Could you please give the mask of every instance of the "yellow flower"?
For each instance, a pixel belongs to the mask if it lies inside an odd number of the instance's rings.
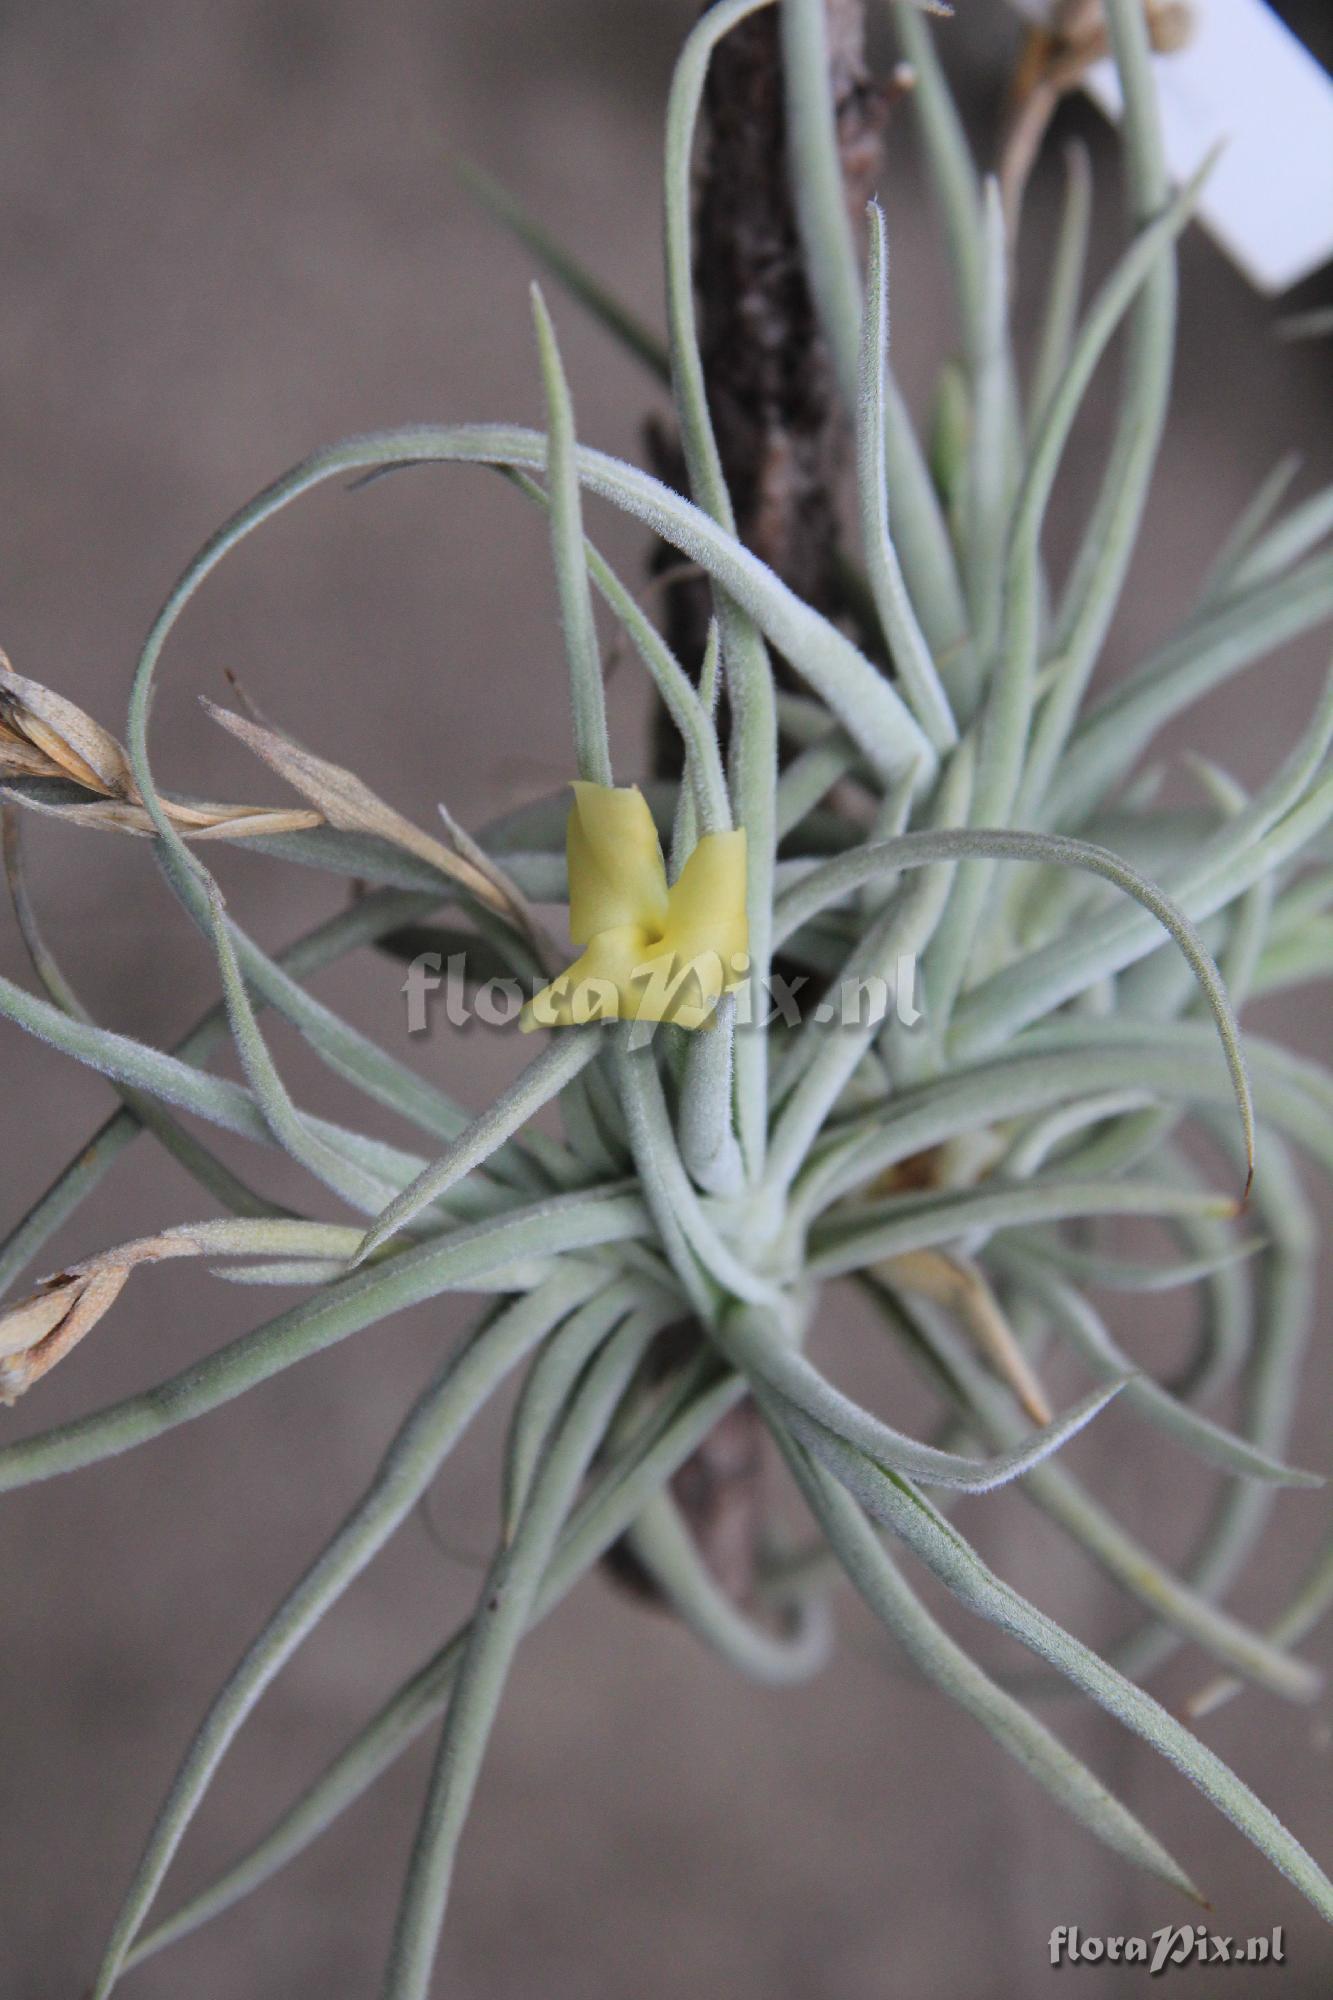
[[[582,955],[523,1009],[522,1029],[577,1025],[597,1020],[670,1021],[689,1030],[709,1025],[719,997],[736,986],[749,969],[745,904],[746,838],[744,831],[707,834],[699,840],[674,885],[669,888],[660,844],[646,800],[637,787],[619,788],[576,781],[567,837],[570,932]]]

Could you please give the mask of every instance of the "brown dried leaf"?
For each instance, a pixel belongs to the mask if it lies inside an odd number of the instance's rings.
[[[237,841],[310,830],[325,825],[382,839],[422,860],[522,931],[533,943],[543,963],[550,953],[525,899],[501,869],[444,814],[454,844],[450,847],[420,830],[381,799],[353,773],[311,753],[280,730],[205,701],[207,711],[306,798],[312,809],[276,808],[163,799],[165,813],[184,838]],[[43,779],[72,783],[89,796],[78,801],[43,799],[16,787],[4,795],[27,808],[100,830],[151,838],[157,831],[135,784],[129,760],[120,743],[73,703],[17,673],[0,651],[0,789],[9,781]]]
[[[67,1315],[70,1308],[67,1286],[58,1283],[51,1290],[42,1290],[22,1300],[0,1319],[0,1359],[22,1354],[37,1346],[48,1337]]]
[[[0,716],[8,734],[32,746],[49,760],[50,774],[63,776],[96,792],[113,797],[133,797],[134,787],[128,756],[118,741],[71,701],[16,673],[5,655],[0,652]]]
[[[26,777],[51,778],[63,775],[43,752],[23,738],[11,733],[5,725],[2,711],[0,711],[0,778],[19,778]]]
[[[20,792],[9,794],[18,804],[101,829],[152,838],[156,829],[140,798],[127,755],[118,741],[69,700],[16,673],[0,651],[0,781],[29,778],[64,780],[92,795],[78,803],[42,800]],[[310,830],[324,823],[322,814],[315,810],[284,809],[163,799],[166,814],[181,833],[191,838],[239,839]]]
[[[200,1247],[186,1230],[171,1234],[141,1239],[98,1254],[43,1281],[36,1291],[0,1315],[0,1404],[11,1405],[72,1350],[111,1308],[137,1264],[197,1254]]]
[[[1102,0],[1057,0],[1048,21],[1029,28],[1011,87],[1007,129],[1001,148],[999,176],[1010,242],[1016,234],[1019,212],[1031,170],[1061,99],[1078,88],[1092,65],[1108,56],[1111,47]],[[1171,54],[1189,45],[1196,25],[1190,0],[1144,0],[1150,45],[1157,54]]]
[[[79,1343],[115,1301],[129,1276],[129,1265],[111,1265],[49,1281],[49,1287],[20,1304],[0,1320],[0,1403],[11,1405]]]
[[[505,910],[511,912],[516,907],[527,909],[525,900],[507,875],[453,816],[444,804],[440,803],[437,808],[457,856],[472,866],[491,883],[498,896],[502,897]]]
[[[355,774],[314,754],[274,727],[265,726],[205,700],[206,711],[316,806],[334,829],[374,836],[406,850],[460,884],[497,913],[530,929],[523,900],[490,863],[484,866],[426,834],[382,800]]]
[[[324,824],[322,815],[313,810],[214,805],[185,807],[171,800],[163,801],[169,817],[185,837],[196,840],[217,839],[239,840],[309,830]],[[152,838],[157,830],[145,807],[132,801],[92,798],[79,803],[45,800],[17,790],[5,794],[15,803],[37,812],[99,830]],[[0,761],[0,785],[7,774]]]
[[[325,824],[323,815],[312,809],[286,808],[212,807],[207,811],[218,816],[192,825],[176,820],[180,807],[169,803],[168,811],[186,833],[198,840],[218,839],[239,840],[310,830]]]
[[[891,1287],[917,1293],[955,1312],[998,1375],[1006,1382],[1034,1423],[1044,1427],[1053,1421],[1053,1411],[1042,1385],[1016,1339],[999,1304],[980,1270],[969,1262],[932,1248],[900,1254],[876,1268]]]

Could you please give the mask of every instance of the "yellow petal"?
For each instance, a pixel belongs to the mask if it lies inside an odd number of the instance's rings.
[[[744,831],[704,835],[696,845],[669,894],[665,934],[657,951],[639,973],[635,1018],[641,1021],[669,1021],[688,1030],[709,1026],[720,995],[733,989],[748,971],[748,929],[746,911],[746,837]]]
[[[669,945],[661,946],[637,969],[633,983],[633,1009],[631,1018],[641,1022],[668,1022],[689,1030],[710,1027],[718,999],[735,981],[721,956],[710,948],[693,955],[683,954]]]
[[[670,1022],[692,1030],[709,1025],[719,995],[737,981],[718,953],[708,949],[690,958],[650,938],[638,927],[627,926],[599,934],[579,958],[526,1005],[519,1024],[526,1033],[538,1027],[551,1028],[614,1020],[651,1023]]]
[[[521,1029],[582,1025],[594,1020],[667,1021],[691,1030],[710,1026],[719,996],[735,987],[748,972],[746,901],[746,838],[743,831],[705,835],[697,844],[674,887],[668,891],[660,848],[645,799],[636,788],[613,788],[578,782],[568,832],[571,934],[586,949],[570,968],[535,996],[521,1015]]]
[[[571,937],[576,946],[585,946],[600,932],[634,926],[660,938],[667,915],[666,873],[658,837],[646,800],[637,787],[617,788],[580,781],[573,784],[575,798],[568,825],[567,848]]]
[[[582,1025],[594,1020],[635,1019],[636,991],[633,976],[657,948],[657,941],[640,926],[620,926],[600,932],[573,964],[532,998],[519,1019],[524,1033],[539,1027]]]
[[[703,835],[688,858],[669,895],[665,939],[686,958],[710,951],[719,955],[727,972],[723,990],[729,990],[746,968],[734,966],[733,961],[746,955],[749,946],[746,906],[746,833],[739,831]]]

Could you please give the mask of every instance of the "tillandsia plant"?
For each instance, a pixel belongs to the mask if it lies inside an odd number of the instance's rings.
[[[1021,1700],[943,1629],[910,1580],[915,1565],[1172,1761],[1326,1916],[1333,1886],[1273,1812],[1141,1683],[1182,1642],[1217,1665],[1200,1713],[1245,1682],[1302,1701],[1320,1682],[1292,1650],[1333,1595],[1327,1556],[1270,1632],[1249,1630],[1223,1604],[1280,1488],[1319,1486],[1285,1454],[1310,1317],[1314,1226],[1289,1148],[1333,1172],[1333,1078],[1237,1027],[1240,1005],[1330,968],[1333,687],[1258,791],[1200,762],[1194,808],[1165,807],[1138,759],[1162,725],[1333,608],[1328,492],[1284,514],[1272,481],[1239,525],[1184,624],[1140,669],[1091,702],[1087,690],[1123,585],[1170,399],[1176,244],[1198,191],[1166,184],[1140,0],[1108,0],[1105,19],[1124,92],[1125,248],[1086,300],[1087,163],[1073,161],[1034,365],[1016,363],[1006,297],[1022,187],[980,178],[921,15],[892,7],[957,285],[962,355],[946,369],[932,449],[921,446],[888,360],[885,223],[872,205],[861,269],[823,0],[780,0],[770,32],[781,61],[792,208],[830,385],[849,415],[857,506],[831,554],[842,596],[833,614],[799,594],[738,532],[697,328],[691,168],[710,67],[766,0],[721,0],[687,38],[669,96],[665,174],[667,340],[662,346],[522,217],[512,218],[544,263],[670,382],[687,492],[580,443],[550,317],[534,296],[547,429],[422,424],[323,449],[244,506],[191,562],[148,635],[132,690],[125,745],[50,690],[3,669],[0,736],[10,890],[42,995],[0,983],[4,1016],[114,1080],[123,1106],[0,1247],[8,1286],[145,1126],[200,1183],[208,1216],[93,1255],[45,1281],[0,1317],[0,1392],[12,1402],[91,1333],[141,1263],[202,1256],[241,1282],[299,1288],[299,1302],[151,1391],[0,1449],[0,1485],[16,1488],[144,1444],[410,1304],[464,1290],[489,1304],[408,1412],[374,1479],[226,1679],[184,1756],[117,1917],[92,1993],[105,2000],[127,1970],[225,1909],[315,1840],[427,1728],[439,1733],[387,1965],[388,2000],[427,1994],[458,1846],[508,1672],[523,1635],[612,1551],[735,1670],[777,1684],[815,1673],[828,1652],[831,1585],[844,1576],[927,1675],[1116,1854],[1197,1897],[1183,1868]],[[572,697],[574,798],[543,799],[470,837],[451,818],[432,836],[254,713],[214,713],[305,801],[291,810],[182,802],[160,790],[148,749],[152,695],[171,635],[196,592],[241,541],[320,484],[448,460],[498,469],[548,516]],[[270,1682],[428,1490],[466,1425],[526,1365],[498,1475],[501,1533],[470,1622],[446,1638],[247,1854],[172,1913],[153,1915],[169,1867],[229,1746]],[[185,910],[216,949],[223,999],[170,1054],[101,1028],[81,1006],[40,934],[21,870],[17,807],[146,837]],[[468,974],[521,986],[537,1052],[479,1116],[312,997],[304,980],[367,944],[464,955]],[[1094,1653],[995,1574],[949,1519],[950,1498],[1016,1482],[1142,1609],[1142,1625],[1112,1659]],[[1168,1573],[1054,1456],[1113,1399],[1226,1478],[1186,1575]],[[678,1473],[742,1409],[773,1443],[815,1532],[764,1521],[743,1590],[719,1581],[684,1504]],[[857,1284],[939,1403],[937,1434],[918,1439],[840,1391],[809,1355],[831,1280]],[[344,872],[360,885],[345,911],[272,957],[233,921],[205,859],[240,838],[264,853]],[[709,593],[697,657],[682,658],[584,532],[586,494],[643,523]],[[1058,586],[1042,557],[1048,504],[1085,391],[1120,329],[1126,347],[1117,422],[1080,552]],[[645,667],[678,743],[679,776],[633,784],[611,764],[594,592]],[[1201,1327],[1193,1365],[1169,1388],[1129,1362],[1088,1295],[1099,1287],[1196,1287]],[[292,1025],[333,1073],[424,1135],[420,1152],[372,1138],[294,1103],[267,1046],[264,1010]],[[348,1208],[339,1225],[277,1207],[212,1153],[198,1122],[284,1150]],[[1094,1224],[1153,1217],[1177,1247],[1149,1268]],[[1069,1354],[1091,1387],[1057,1415],[1044,1385]],[[533,910],[565,899],[576,958],[554,946]],[[1231,1174],[1212,1187],[1186,1139],[1200,1122]],[[229,1032],[245,1081],[207,1067]],[[1208,1411],[1240,1384],[1234,1430]],[[919,967],[911,1008],[882,1004]],[[819,1004],[785,1005],[803,980]]]

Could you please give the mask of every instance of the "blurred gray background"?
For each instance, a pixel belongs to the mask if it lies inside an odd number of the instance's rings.
[[[607,0],[209,0],[164,5],[24,0],[0,8],[0,637],[19,670],[63,690],[119,730],[138,640],[182,562],[225,513],[315,444],[364,427],[423,418],[541,420],[526,294],[530,263],[459,191],[448,162],[462,152],[490,167],[652,321],[660,317],[657,175],[665,84],[691,5]],[[1137,1973],[1047,1966],[1051,1927],[1139,1934],[1191,1913],[1102,1854],[966,1720],[907,1678],[849,1605],[837,1664],[799,1693],[756,1692],[731,1680],[678,1631],[599,1581],[585,1585],[526,1649],[512,1683],[467,1838],[436,1990],[467,2000],[726,1994],[738,2000],[995,2000],[1063,1984],[1095,1996],[1138,1990]],[[388,1323],[142,1453],[8,1499],[0,1510],[0,1982],[4,2000],[72,2000],[83,1991],[163,1787],[221,1675],[363,1485],[401,1410],[469,1309],[461,1300]],[[311,499],[239,554],[193,607],[173,648],[154,725],[161,778],[183,792],[271,800],[281,793],[197,709],[235,669],[263,706],[429,826],[439,798],[472,825],[569,774],[565,701],[542,527],[491,474],[440,469]],[[1282,450],[1308,449],[1307,486],[1328,473],[1327,348],[1277,343],[1275,317],[1196,232],[1186,240],[1177,407],[1145,542],[1105,671],[1122,671],[1186,608],[1221,534]],[[432,1532],[414,1518],[265,1700],[227,1764],[173,1876],[170,1902],[230,1858],[466,1609],[494,1517],[498,1421],[481,1426],[439,1487]],[[276,2000],[375,1993],[425,1765],[418,1747],[303,1861],[213,1927],[125,1982],[143,2000]],[[210,955],[174,908],[145,847],[40,824],[28,829],[32,879],[53,943],[105,1022],[166,1044],[211,995]],[[1287,1929],[1287,1969],[1229,1976],[1234,1991],[1327,1994],[1333,1948],[1302,1900],[1183,1782],[1107,1721],[1064,1702],[1047,1712],[1206,1885],[1221,1932]],[[266,1300],[176,1266],[143,1274],[80,1354],[0,1425],[15,1437],[147,1384],[257,1320]],[[0,1222],[12,1223],[113,1104],[108,1088],[0,1025]],[[1247,1695],[1206,1732],[1316,1851],[1328,1849],[1329,1716]],[[954,335],[908,119],[897,119],[881,181],[893,242],[898,369],[917,399]],[[969,1503],[959,1516],[1006,1573],[1085,1637],[1104,1643],[1134,1614],[1015,1494]],[[1201,1519],[1209,1478],[1112,1413],[1073,1458],[1154,1548],[1179,1556]],[[1250,781],[1269,768],[1300,728],[1322,663],[1320,640],[1253,670],[1191,723],[1190,741]],[[656,392],[570,305],[554,301],[584,437],[633,457]],[[141,1144],[45,1262],[198,1214],[198,1191]],[[337,883],[253,856],[220,863],[236,912],[273,944],[337,907]],[[1014,35],[1006,8],[973,0],[943,32],[983,149],[992,136]],[[1288,1496],[1236,1608],[1263,1621],[1316,1545],[1321,1503]],[[397,969],[367,958],[318,982],[331,1002],[406,1051]],[[465,1103],[480,1106],[513,1053],[478,1035],[415,1052]],[[629,666],[613,690],[620,765],[636,769],[647,707]],[[1104,397],[1059,509],[1076,526],[1106,441]],[[848,1314],[840,1317],[842,1365],[882,1402],[894,1389]],[[1114,152],[1091,112],[1065,116],[1095,143],[1107,258],[1114,244]],[[1261,1024],[1327,1054],[1327,1017],[1299,997]],[[277,1029],[273,1040],[305,1101],[350,1108]],[[1306,1401],[1295,1456],[1316,1460],[1327,1433],[1326,1370]],[[601,512],[595,532],[626,574],[640,571],[644,537]],[[1181,1654],[1157,1684],[1169,1704],[1197,1687],[1207,1663]],[[1164,1318],[1138,1346],[1146,1359],[1179,1353],[1184,1327]],[[28,977],[8,912],[0,918],[0,967]],[[1226,1973],[1177,1972],[1172,1992],[1210,1994]],[[984,1658],[1016,1663],[982,1632]]]

